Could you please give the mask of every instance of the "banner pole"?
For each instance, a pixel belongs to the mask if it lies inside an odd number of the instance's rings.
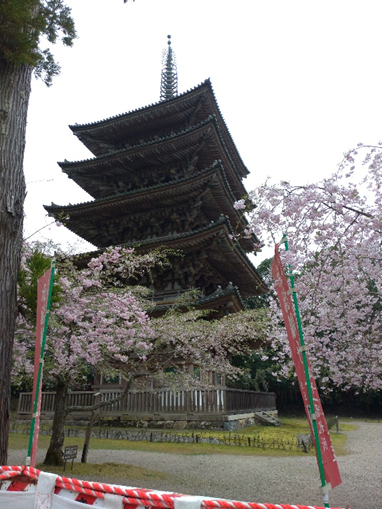
[[[36,422],[37,418],[39,422],[38,407],[39,395],[42,384],[43,362],[48,324],[49,318],[49,313],[53,288],[55,267],[55,261],[53,261],[51,267],[51,273],[48,296],[46,310],[43,334],[42,336],[38,373],[35,390],[34,394],[35,394],[33,405],[33,409],[29,441],[26,463],[26,466],[30,466],[33,441],[34,439]],[[36,465],[31,465],[33,467]]]
[[[309,409],[312,427],[313,427],[317,456],[322,489],[322,494],[324,505],[324,507],[329,507],[329,497],[328,490],[330,487],[326,483],[318,431],[314,404],[309,371],[306,353],[301,321],[298,304],[292,269],[290,263],[288,266],[292,295],[298,327],[301,348],[300,346],[305,373],[306,382],[310,408]],[[285,234],[284,235],[282,241],[285,245],[285,250],[288,251],[289,249],[287,238]]]

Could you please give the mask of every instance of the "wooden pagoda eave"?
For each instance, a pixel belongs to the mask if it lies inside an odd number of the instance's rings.
[[[268,293],[268,289],[263,281],[239,244],[235,243],[231,238],[233,231],[227,218],[223,217],[208,226],[195,231],[172,235],[165,237],[148,239],[137,244],[133,243],[123,245],[127,247],[134,247],[139,253],[145,253],[157,248],[162,247],[181,251],[185,254],[204,250],[208,256],[207,261],[217,273],[222,275],[227,284],[231,282],[238,287],[243,298],[247,298],[253,295]],[[85,263],[87,257],[92,258],[101,253],[104,247],[97,251],[83,254],[81,264]]]
[[[153,206],[158,207],[164,207],[176,204],[182,205],[185,200],[185,195],[190,198],[200,194],[203,188],[204,190],[218,174],[217,169],[212,167],[207,170],[187,178],[174,181],[149,188],[145,188],[101,199],[74,205],[69,205],[63,206],[57,205],[45,206],[45,209],[54,217],[62,213],[67,214],[74,219],[86,219],[94,217],[104,217],[108,219],[123,214],[133,214],[148,210],[152,210]],[[223,193],[219,193],[221,197],[220,202],[221,207],[228,210],[228,202],[223,200]],[[223,179],[219,179],[220,186],[228,187]],[[214,190],[217,186],[212,186],[210,190]]]
[[[199,101],[200,92],[196,94],[194,90],[193,95],[184,96],[181,102],[178,100],[180,96],[168,101],[156,103],[134,111],[122,114],[118,116],[90,124],[69,126],[73,132],[87,147],[93,153],[98,156],[104,155],[104,150],[98,147],[98,143],[113,142],[125,142],[140,135],[142,136],[148,132],[160,132],[165,129],[180,124],[189,125],[187,121],[192,111]]]
[[[134,247],[138,253],[144,254],[158,248],[172,249],[183,252],[184,256],[190,255],[195,256],[198,252],[208,256],[203,262],[217,274],[216,282],[224,287],[230,283],[239,289],[240,294],[244,299],[257,294],[263,294],[268,293],[268,288],[259,275],[256,269],[238,244],[234,243],[230,237],[233,231],[227,218],[221,217],[218,221],[198,230],[160,238],[149,239],[137,244],[133,243],[124,244],[124,247]],[[103,252],[103,248],[92,252],[83,254],[77,261],[80,266],[85,266],[90,259],[96,257]]]
[[[137,150],[132,153],[115,156],[109,160],[99,161],[92,163],[86,162],[78,168],[63,168],[64,172],[83,189],[96,199],[107,197],[111,193],[112,185],[105,184],[105,174],[108,181],[118,180],[127,182],[133,178],[135,174],[150,173],[150,167],[162,168],[164,172],[173,164],[177,164],[192,157],[197,148],[198,144],[190,144],[178,150],[177,154],[167,148],[167,150],[160,150],[164,147],[153,147],[147,148],[141,151]]]
[[[138,252],[146,252],[160,246],[177,250],[181,250],[186,253],[202,249],[205,249],[208,254],[208,263],[229,282],[239,287],[241,295],[245,298],[250,297],[251,295],[268,293],[268,289],[257,272],[255,268],[239,244],[235,244],[231,237],[233,233],[232,229],[227,218],[222,217],[216,222],[205,228],[195,231],[162,238],[150,239],[137,245]]]
[[[241,311],[245,309],[245,304],[243,300],[237,287],[230,283],[224,288],[217,289],[214,293],[206,297],[202,297],[197,304],[204,309],[209,309],[226,308],[232,307],[235,313]]]
[[[243,228],[247,223],[246,219],[242,212],[233,208],[234,197],[225,177],[224,170],[221,164],[215,163],[212,167],[187,178],[161,185],[130,192],[101,200],[97,200],[81,204],[64,206],[53,205],[44,207],[50,215],[58,219],[64,215],[70,217],[65,224],[69,229],[94,245],[105,245],[106,241],[102,232],[98,229],[97,233],[92,233],[93,229],[89,228],[89,223],[96,218],[99,225],[103,220],[107,222],[117,217],[121,220],[126,216],[130,223],[134,222],[134,217],[138,218],[140,214],[156,215],[159,209],[172,208],[189,203],[202,196],[202,209],[206,217],[212,221],[216,220],[217,216],[222,215],[229,217],[231,224]],[[245,251],[253,251],[256,238],[243,238],[240,242]]]
[[[144,168],[170,165],[176,162],[191,160],[193,154],[198,153],[198,163],[201,168],[209,166],[216,160],[221,160],[225,168],[227,178],[236,200],[241,198],[247,193],[222,138],[215,118],[211,118],[201,125],[194,127],[190,130],[181,132],[169,137],[126,149],[98,158],[70,163],[66,162],[59,163],[64,172],[94,198],[99,198],[108,194],[107,187],[104,180],[106,175],[108,179],[119,178],[127,178],[131,173],[140,171]]]
[[[191,125],[196,119],[200,122],[212,114],[217,116],[221,129],[222,135],[229,149],[240,176],[245,177],[249,173],[240,156],[222,116],[215,97],[210,80],[206,80],[201,85],[170,100],[162,102],[111,118],[90,124],[76,125],[70,126],[71,130],[94,155],[99,156],[105,155],[113,145],[116,146],[138,136],[143,139],[152,133],[165,130],[173,125]]]
[[[231,294],[227,294],[216,298],[212,300],[207,303],[200,305],[200,308],[206,309],[210,309],[219,311],[222,308],[228,310],[230,314],[242,311],[246,308],[245,307],[242,300],[238,298],[237,292],[232,292]],[[212,317],[214,318],[214,314]]]
[[[196,309],[207,309],[215,311],[211,316],[212,319],[217,318],[222,318],[225,314],[222,310],[227,310],[230,314],[242,311],[245,309],[245,305],[242,299],[237,287],[235,287],[230,283],[226,288],[215,291],[214,293],[206,297],[203,297],[197,301],[189,304]],[[159,302],[154,308],[149,311],[149,315],[154,318],[162,316],[171,307],[173,303],[163,303]],[[185,308],[190,307],[186,303]]]

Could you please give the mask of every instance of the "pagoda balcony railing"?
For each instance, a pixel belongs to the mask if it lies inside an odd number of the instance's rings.
[[[133,390],[129,391],[121,400],[114,402],[112,400],[121,394],[121,390],[99,390],[100,400],[104,402],[110,401],[108,405],[104,406],[97,411],[100,417],[141,414],[233,414],[276,409],[275,393],[267,392],[259,392],[226,388],[180,390],[162,389],[141,391]],[[68,393],[66,406],[89,407],[94,403],[95,391],[74,391]],[[31,415],[32,393],[20,393],[17,418],[27,418]],[[53,414],[55,405],[55,392],[42,392],[41,416],[47,418],[49,414]],[[90,414],[90,411],[83,410],[81,414]]]
[[[185,290],[184,289],[170,290],[155,292],[154,291],[151,298],[153,303],[173,303],[182,295],[194,289],[190,288]]]

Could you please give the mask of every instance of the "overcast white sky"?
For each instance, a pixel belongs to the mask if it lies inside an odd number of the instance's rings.
[[[29,109],[25,169],[28,191],[26,203],[25,239],[53,220],[46,215],[43,205],[53,202],[63,205],[89,201],[90,197],[62,173],[56,161],[85,159],[93,157],[72,134],[68,124],[94,122],[155,103],[159,100],[161,57],[170,33],[178,64],[179,94],[210,78],[222,113],[241,156],[251,173],[244,183],[249,191],[269,176],[275,181],[282,179],[301,183],[320,179],[334,171],[344,152],[361,142],[374,143],[382,139],[382,74],[381,70],[382,36],[381,26],[382,4],[379,0],[267,0],[130,0],[125,4],[120,0],[66,0],[72,11],[79,37],[70,49],[57,44],[53,50],[63,70],[50,89],[34,79]],[[33,236],[29,240],[52,239],[65,247],[74,244],[77,237],[54,225]]]

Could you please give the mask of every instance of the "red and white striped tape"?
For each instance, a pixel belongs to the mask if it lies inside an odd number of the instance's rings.
[[[185,496],[180,494],[120,486],[80,480],[58,476],[56,482],[55,494],[96,507],[104,507],[103,501],[106,494],[113,494],[123,497],[124,509],[143,509],[149,507],[161,509],[174,509],[174,499]],[[0,466],[0,490],[25,492],[26,491],[35,491],[40,471],[31,467],[23,466]],[[205,509],[319,509],[325,509],[317,506],[257,503],[208,498],[202,498],[201,507]]]

